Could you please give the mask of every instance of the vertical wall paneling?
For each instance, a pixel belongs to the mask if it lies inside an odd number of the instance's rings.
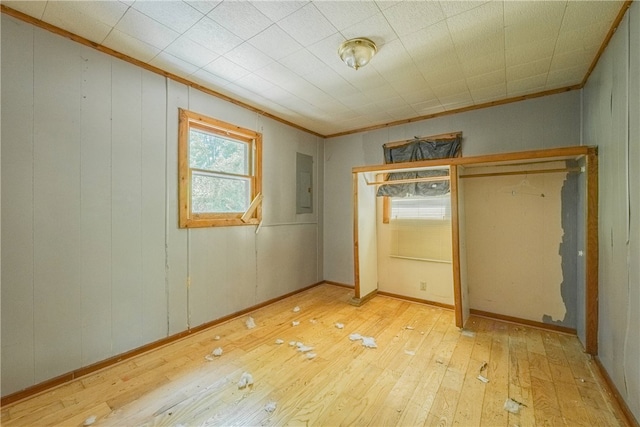
[[[187,313],[187,230],[178,229],[178,202],[177,198],[178,174],[177,148],[178,136],[178,107],[189,108],[189,92],[187,87],[168,79],[166,85],[167,100],[166,117],[166,205],[166,264],[166,280],[168,304],[168,331],[170,335],[185,330],[188,324]]]
[[[34,384],[34,318],[33,295],[34,290],[33,227],[33,107],[34,98],[33,75],[33,47],[34,29],[2,14],[1,35],[2,40],[1,97],[3,103],[1,114],[2,163],[1,167],[2,223],[1,248],[2,256],[2,292],[1,305],[2,345],[1,359],[2,395]]]
[[[640,325],[640,263],[633,261],[640,259],[640,120],[636,120],[640,115],[640,8],[638,3],[633,3],[629,13],[629,90],[629,106],[628,115],[629,121],[628,176],[630,216],[629,227],[629,234],[630,238],[628,255],[629,263],[629,302],[624,351],[625,352],[624,363],[627,381],[626,383],[627,401],[637,420],[640,420],[640,365],[640,334],[634,325]]]
[[[79,261],[81,244],[80,231],[80,129],[78,125],[80,118],[82,65],[80,45],[67,43],[64,39],[43,31],[35,31],[34,72],[34,271],[35,381],[41,381],[71,370],[81,364],[81,290]]]
[[[315,263],[317,258],[317,247],[313,244],[317,239],[317,228],[315,224],[302,224],[298,225],[263,226],[257,235],[257,281],[258,285],[257,302],[261,302],[312,284],[317,282],[316,275],[317,267]]]
[[[192,325],[204,323],[320,281],[321,243],[317,213],[295,215],[295,172],[295,152],[300,152],[314,157],[314,195],[320,195],[322,140],[157,75],[2,14],[2,207],[2,377],[3,396],[188,329],[188,312],[192,313]],[[191,109],[242,126],[263,132],[265,176],[263,180],[264,195],[282,195],[281,204],[266,209],[265,226],[257,236],[255,226],[191,230],[177,228],[177,163],[178,107]],[[191,273],[192,295],[188,299],[187,282]]]
[[[150,73],[142,73],[142,106],[141,123],[142,127],[141,152],[141,213],[142,303],[143,319],[142,336],[143,342],[155,341],[167,335],[167,316],[166,312],[167,300],[165,284],[165,229],[166,165],[165,161],[166,151],[166,78]]]
[[[200,325],[230,312],[227,308],[216,303],[216,301],[222,301],[229,288],[229,265],[227,258],[228,235],[230,228],[224,227],[215,227],[190,230],[191,234],[189,241],[190,246],[198,250],[190,250],[189,269],[190,282],[189,294],[190,326],[192,327]]]
[[[142,262],[141,231],[142,222],[141,211],[142,202],[141,185],[141,119],[142,115],[141,94],[142,90],[141,69],[120,61],[112,61],[112,169],[112,292],[113,340],[113,349],[116,354],[141,345],[143,293],[141,266]]]
[[[111,183],[112,177],[111,152],[111,59],[91,49],[83,48],[81,53],[82,77],[82,91],[80,121],[81,143],[80,149],[81,189],[80,223],[81,241],[81,255],[79,266],[81,273],[82,295],[82,362],[86,365],[102,360],[112,355],[112,336],[111,283],[112,249],[111,245],[112,225]]]
[[[640,68],[638,51],[640,28],[640,5],[633,3],[600,59],[584,88],[583,112],[583,125],[584,145],[598,145],[599,175],[599,295],[598,356],[605,369],[636,419],[640,420],[640,337],[637,326],[640,309],[640,282],[638,271],[638,247],[640,240],[638,229],[638,213],[640,209],[638,185],[638,155],[639,147],[638,122],[640,98]]]

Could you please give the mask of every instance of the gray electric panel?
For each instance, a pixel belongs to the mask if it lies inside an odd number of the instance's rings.
[[[313,198],[313,194],[312,190],[313,186],[312,180],[313,164],[313,157],[299,153],[297,153],[296,164],[296,214],[313,213],[313,206],[312,202]]]

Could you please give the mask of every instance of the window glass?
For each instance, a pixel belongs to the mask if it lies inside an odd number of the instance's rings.
[[[261,134],[224,122],[184,110],[180,110],[179,137],[179,227],[200,227],[257,224],[261,221],[261,194]]]

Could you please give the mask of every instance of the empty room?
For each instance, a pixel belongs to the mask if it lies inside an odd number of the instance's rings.
[[[232,425],[509,426],[640,426],[640,4],[630,1],[349,1],[142,1],[1,1],[1,85],[0,208],[1,272],[1,425],[6,426],[228,426]]]

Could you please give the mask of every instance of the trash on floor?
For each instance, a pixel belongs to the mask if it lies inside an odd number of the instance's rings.
[[[256,327],[256,325],[254,319],[251,317],[249,317],[246,321],[245,323],[247,328],[250,329],[252,329]]]
[[[95,422],[97,418],[95,415],[89,417],[84,421],[83,426],[89,426],[95,423]]]
[[[367,348],[377,348],[377,345],[374,338],[372,337],[367,337],[363,336],[358,333],[353,333],[349,335],[349,339],[352,341],[362,340],[362,345]]]
[[[309,352],[311,353],[306,353],[306,358],[309,359],[314,359],[316,357],[316,353],[313,353]]]
[[[253,385],[254,381],[252,375],[247,372],[245,372],[241,375],[240,379],[237,384],[239,389],[244,389],[245,387]]]
[[[292,321],[292,326],[297,326],[301,323],[299,321]]]
[[[408,350],[404,350],[404,353],[408,355],[413,356],[415,355],[415,351]]]
[[[335,327],[338,329],[342,329],[344,328],[344,324],[342,323],[335,323]]]
[[[477,378],[479,380],[484,383],[488,383],[489,381],[490,380],[482,375],[478,375]]]
[[[520,410],[521,406],[527,406],[510,398],[509,398],[505,401],[504,405],[504,409],[509,412],[514,414],[518,414]]]
[[[300,311],[300,307],[299,306],[295,306],[292,311],[294,312],[298,312]]]
[[[364,347],[371,348],[377,348],[377,345],[374,338],[372,337],[362,337],[362,344]]]
[[[405,329],[410,330],[414,330],[414,327],[412,326],[405,326]]]
[[[264,410],[269,413],[271,413],[275,411],[277,406],[277,403],[273,401],[269,402],[265,405]]]
[[[219,340],[222,338],[218,335],[217,334],[214,338],[214,340]]]
[[[460,334],[466,337],[475,337],[475,332],[463,329]]]
[[[285,342],[281,339],[277,339],[274,341],[276,342],[274,343],[279,345],[284,343]]]
[[[302,346],[298,346],[298,351],[303,353],[308,352],[314,349],[313,348],[313,347],[308,346],[304,345],[300,345]]]
[[[216,357],[220,357],[223,353],[223,351],[221,347],[217,347],[209,354],[205,356],[205,359],[209,361],[213,361]]]
[[[292,347],[296,346],[296,342],[294,341],[290,341],[289,344],[289,346],[293,346]]]

